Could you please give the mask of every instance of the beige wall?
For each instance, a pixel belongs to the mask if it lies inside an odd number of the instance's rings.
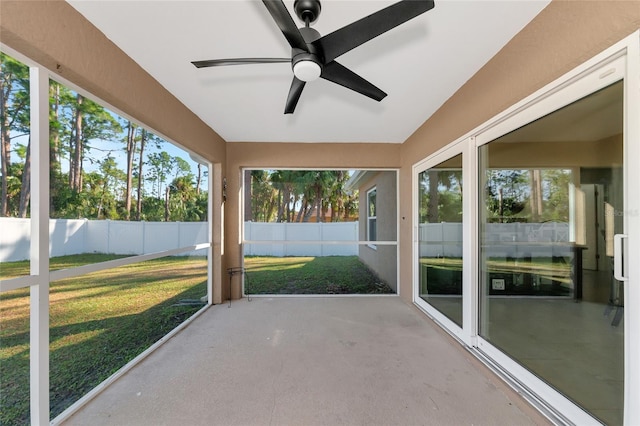
[[[371,173],[371,178],[359,186],[359,240],[368,240],[367,229],[368,208],[367,197],[367,192],[376,187],[376,229],[378,241],[395,241],[397,237],[397,174],[394,170],[385,172]],[[388,245],[378,245],[374,248],[367,245],[359,245],[359,258],[396,292],[397,292],[397,247]]]
[[[460,89],[402,145],[402,166],[400,174],[400,294],[407,301],[411,298],[412,268],[411,221],[402,218],[411,218],[411,170],[413,165],[434,152],[459,138],[506,109],[599,53],[638,29],[640,25],[640,1],[559,1],[551,2],[534,20],[517,35],[490,61]]]
[[[640,25],[640,3],[636,1],[554,1],[453,96],[402,145],[380,144],[280,144],[226,143],[214,132],[67,4],[62,1],[2,1],[0,5],[0,40],[6,45],[40,63],[120,110],[205,158],[220,165],[218,173],[228,179],[227,200],[224,204],[218,194],[214,194],[214,216],[219,219],[224,208],[226,231],[222,256],[216,259],[218,277],[227,265],[236,266],[241,260],[239,234],[240,168],[245,167],[364,168],[400,168],[400,284],[402,297],[411,300],[411,168],[414,164],[636,30]],[[227,297],[218,286],[215,301]],[[222,235],[218,233],[213,240],[220,242]],[[239,297],[239,284],[232,293]]]

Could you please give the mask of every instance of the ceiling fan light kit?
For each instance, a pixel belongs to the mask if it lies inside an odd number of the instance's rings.
[[[377,101],[381,101],[387,94],[357,74],[335,61],[336,58],[358,46],[433,8],[434,0],[406,0],[400,1],[324,36],[308,26],[318,18],[322,8],[319,0],[295,0],[294,9],[297,16],[306,25],[301,28],[297,27],[282,0],[263,0],[263,3],[282,32],[292,49],[291,58],[241,58],[195,61],[191,63],[198,68],[231,65],[291,62],[294,75],[285,106],[285,114],[293,113],[306,83],[322,78],[354,91]]]
[[[295,77],[304,82],[309,82],[317,80],[321,75],[322,70],[320,64],[314,61],[305,59],[306,60],[300,60],[293,65],[293,70]]]

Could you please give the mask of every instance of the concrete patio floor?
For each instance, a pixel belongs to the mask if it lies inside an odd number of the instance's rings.
[[[165,344],[101,393],[67,421],[66,425],[431,425],[541,425],[550,423],[503,382],[416,308],[405,303],[395,296],[383,297],[307,297],[242,299],[227,305],[213,306]]]

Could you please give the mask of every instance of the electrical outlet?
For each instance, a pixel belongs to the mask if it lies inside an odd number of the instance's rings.
[[[505,280],[503,279],[492,279],[492,290],[505,290]]]

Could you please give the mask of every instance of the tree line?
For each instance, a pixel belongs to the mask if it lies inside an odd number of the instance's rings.
[[[550,221],[557,222],[569,222],[569,189],[572,178],[571,171],[563,169],[487,169],[485,173],[484,204],[486,220],[491,223],[501,223],[524,222],[537,223]],[[462,169],[440,169],[434,168],[419,174],[419,223],[437,223],[444,222],[457,223],[462,222]]]
[[[345,186],[350,176],[348,171],[340,170],[252,170],[245,173],[245,200],[250,200],[245,207],[245,220],[257,222],[333,222],[358,220],[358,190],[348,191]]]
[[[138,125],[109,111],[97,103],[54,81],[49,82],[49,128],[50,218],[75,218],[162,221],[202,221],[207,219],[207,192],[199,190],[207,172],[199,164],[194,172],[188,162],[179,156],[171,156],[164,148],[167,142]],[[27,66],[1,52],[0,96],[0,172],[2,179],[0,194],[0,217],[28,217],[31,192],[30,174],[31,158],[29,87],[29,71]],[[127,157],[124,165],[116,160]]]

